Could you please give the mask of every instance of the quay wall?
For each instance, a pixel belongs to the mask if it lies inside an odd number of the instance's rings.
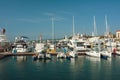
[[[10,52],[2,52],[4,53],[0,53],[0,59],[2,59],[6,57],[13,56],[32,56],[38,53],[29,52],[27,53],[18,53],[14,54]],[[57,56],[57,53],[49,53],[53,56]],[[85,55],[85,53],[78,53],[79,57],[81,55]]]

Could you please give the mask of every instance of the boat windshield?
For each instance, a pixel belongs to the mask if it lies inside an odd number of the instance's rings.
[[[76,42],[77,46],[84,46],[84,43],[82,42],[77,42],[77,44]]]
[[[23,48],[23,45],[18,45],[15,47],[19,48]]]

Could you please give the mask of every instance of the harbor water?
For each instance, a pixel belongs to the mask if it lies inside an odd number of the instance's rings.
[[[101,59],[87,56],[79,56],[78,58],[69,60],[65,59],[58,59],[54,56],[53,55],[52,60],[38,60],[34,61],[31,56],[17,56],[13,57],[8,57],[1,60],[0,61],[0,80],[119,80],[120,76],[120,56],[116,56],[106,60],[105,59]]]

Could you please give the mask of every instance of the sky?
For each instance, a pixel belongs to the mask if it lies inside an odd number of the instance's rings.
[[[68,36],[72,35],[73,17],[74,16],[75,29],[75,33],[91,35],[93,31],[94,24],[93,23],[93,17],[94,15],[96,20],[97,34],[100,35],[104,35],[105,31],[106,31],[105,24],[105,14],[107,17],[107,19],[110,32],[114,33],[114,35],[116,31],[120,29],[120,1],[118,0],[0,0],[0,29],[5,28],[6,30],[6,34],[9,40],[15,40],[13,39],[17,36],[26,36],[33,40],[39,39],[39,37],[41,34],[43,39],[48,39],[52,38],[52,16],[54,20],[54,30],[55,38],[62,38],[66,35]]]

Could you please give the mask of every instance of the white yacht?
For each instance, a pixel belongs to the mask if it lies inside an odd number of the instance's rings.
[[[112,52],[110,52],[106,50],[101,50],[103,51],[100,51],[101,56],[105,56],[111,58],[112,56]]]
[[[94,57],[96,57],[100,58],[101,57],[100,53],[94,50],[90,50],[92,51],[86,52],[86,55]]]
[[[26,52],[27,52],[27,47],[28,47],[26,42],[23,38],[25,37],[17,37],[16,36],[15,41],[13,45],[14,46],[13,51],[13,53],[15,49],[17,53],[18,51],[18,53],[21,52],[19,53]]]
[[[74,50],[78,53],[84,53],[88,50],[87,49],[85,46],[85,42],[80,40],[81,39],[71,39],[70,41],[69,39],[68,46],[71,50]]]

